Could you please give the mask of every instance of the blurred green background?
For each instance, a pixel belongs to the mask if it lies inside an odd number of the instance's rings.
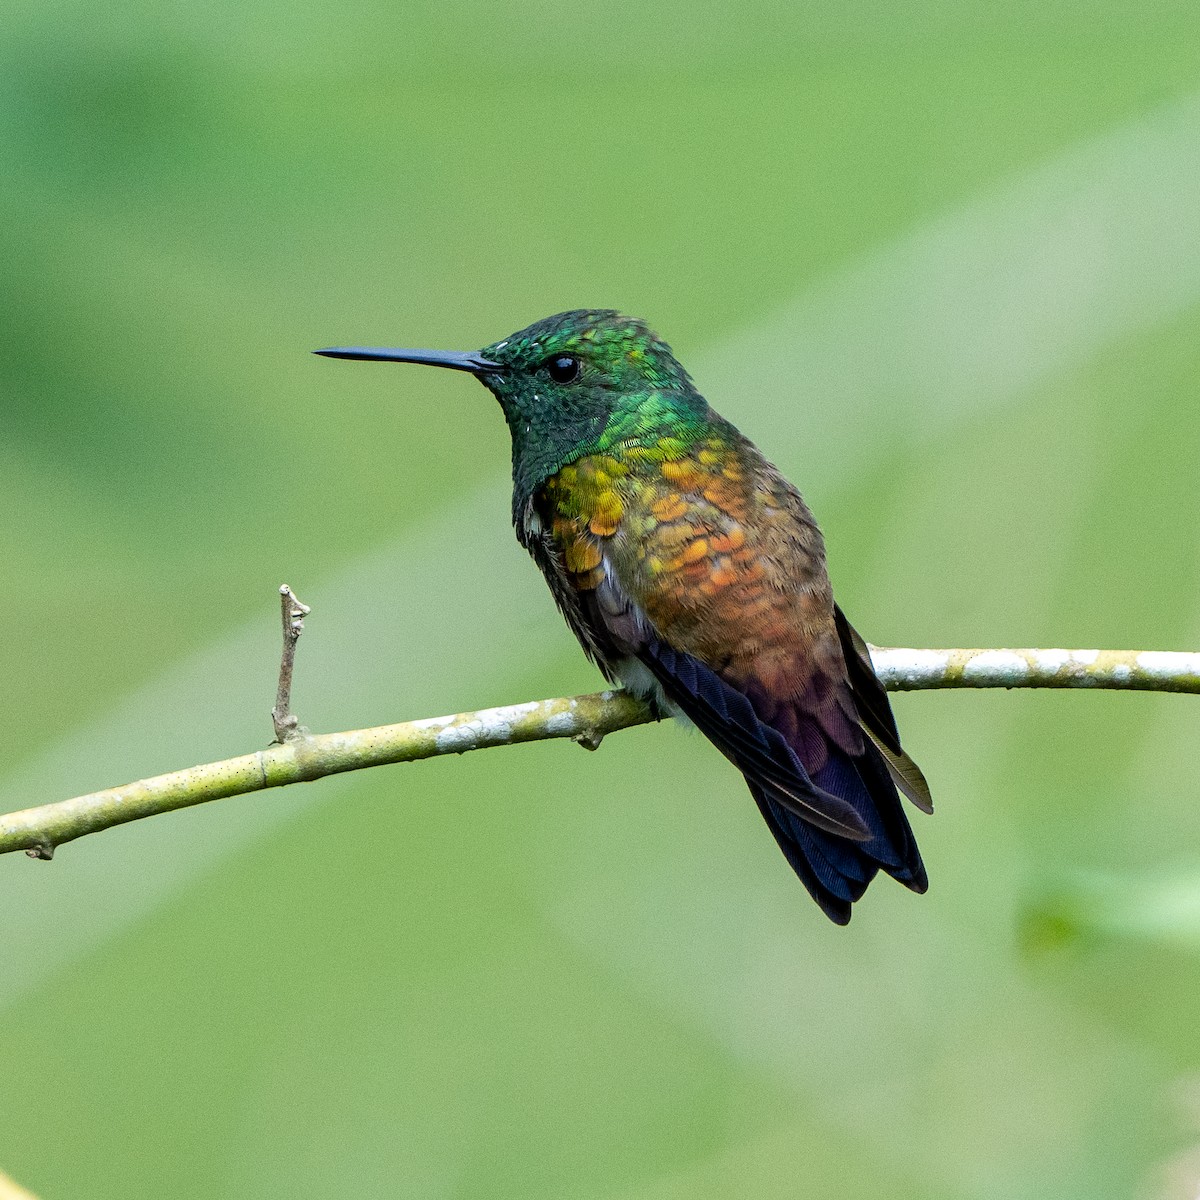
[[[1200,8],[1174,0],[757,4],[616,3],[575,10],[542,2],[317,5],[10,0],[0,41],[0,603],[3,607],[0,806],[21,807],[266,744],[277,659],[277,586],[286,579],[314,609],[299,657],[296,706],[314,730],[346,728],[591,689],[597,683],[507,526],[507,431],[488,394],[461,376],[321,361],[309,349],[347,341],[474,348],[560,308],[611,305],[647,317],[671,341],[705,393],[801,485],[825,526],[841,605],[876,643],[1199,647]],[[829,927],[792,877],[734,773],[705,742],[664,726],[613,736],[595,756],[560,742],[389,768],[163,817],[66,846],[52,864],[0,860],[0,1166],[48,1200],[78,1197],[613,1197],[1193,1198],[1200,1183],[1200,792],[1194,700],[1126,694],[941,692],[896,699],[905,739],[934,784],[937,818],[913,816],[933,885],[923,899],[881,880],[844,931]]]

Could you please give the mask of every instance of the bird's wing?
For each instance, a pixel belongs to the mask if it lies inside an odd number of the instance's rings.
[[[649,636],[638,655],[668,696],[708,739],[774,802],[819,829],[853,841],[866,841],[871,835],[868,826],[848,801],[818,786],[780,731],[760,718],[748,697],[694,656],[674,650],[658,636]]]
[[[849,683],[865,731],[876,744],[896,785],[921,810],[930,814],[934,811],[929,787],[921,770],[909,755],[902,749],[886,692],[873,668],[867,643],[848,621],[836,603],[834,609],[836,627],[847,666]]]

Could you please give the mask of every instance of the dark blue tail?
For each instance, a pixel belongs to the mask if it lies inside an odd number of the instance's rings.
[[[916,893],[927,890],[928,881],[916,842],[880,751],[868,740],[864,755],[855,759],[831,744],[826,763],[812,778],[820,788],[849,801],[871,832],[865,841],[848,840],[812,826],[774,799],[752,780],[746,780],[759,808],[789,864],[826,915],[837,924],[849,923],[852,904],[860,899],[880,868]]]
[[[854,904],[880,868],[916,892],[927,888],[926,873],[883,754],[849,714],[857,708],[852,695],[847,701],[849,711],[837,709],[840,745],[821,723],[800,710],[787,712],[774,704],[775,725],[762,717],[767,705],[756,703],[699,660],[650,637],[641,656],[669,698],[738,767],[787,860],[825,913],[836,923],[847,924]],[[894,726],[884,732],[894,739]]]

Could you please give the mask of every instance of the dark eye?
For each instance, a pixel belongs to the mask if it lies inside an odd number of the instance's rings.
[[[555,382],[561,384],[571,383],[577,379],[580,373],[580,360],[573,355],[558,355],[547,360],[544,365],[550,378]]]

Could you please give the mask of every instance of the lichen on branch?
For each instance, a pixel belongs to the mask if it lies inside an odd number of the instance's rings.
[[[569,738],[592,750],[608,734],[657,719],[645,704],[623,691],[609,691],[572,698],[551,699],[353,731],[315,735],[299,733],[259,751],[0,816],[0,854],[23,850],[34,857],[49,859],[57,846],[109,827],[196,804],[365,768],[538,740]],[[1019,687],[1096,688],[1200,693],[1200,654],[1144,651],[871,648],[875,671],[890,691],[942,688]]]

